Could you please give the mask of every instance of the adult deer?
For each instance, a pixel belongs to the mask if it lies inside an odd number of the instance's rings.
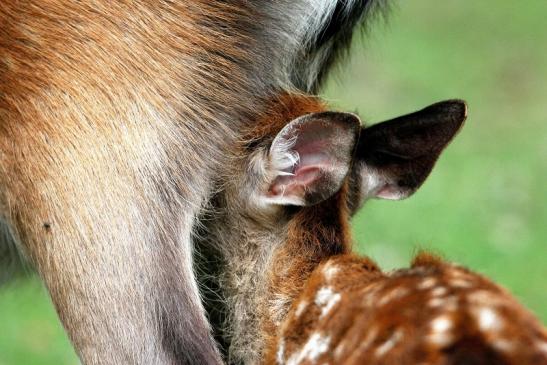
[[[465,103],[456,100],[439,103],[417,112],[366,128],[361,128],[358,118],[352,114],[325,111],[326,107],[317,99],[304,96],[283,95],[273,100],[263,119],[258,120],[234,155],[232,175],[219,177],[221,190],[213,201],[212,214],[206,221],[206,239],[214,241],[202,246],[211,247],[216,243],[216,253],[205,252],[204,256],[216,258],[216,271],[209,272],[209,287],[215,287],[222,298],[209,308],[230,362],[254,364],[265,354],[261,350],[275,337],[291,303],[299,295],[306,280],[318,263],[333,255],[350,252],[349,216],[368,198],[402,199],[414,193],[428,176],[440,154],[461,127],[466,115]]]
[[[320,1],[204,1],[110,1],[31,0],[0,2],[0,215],[3,234],[0,244],[0,261],[5,268],[15,256],[22,255],[38,270],[83,364],[154,364],[183,363],[214,364],[222,362],[209,330],[193,270],[192,241],[203,205],[211,198],[212,181],[227,165],[227,151],[243,130],[264,111],[264,102],[282,90],[314,92],[340,51],[348,43],[354,26],[384,2],[379,0],[355,1],[332,0]]]

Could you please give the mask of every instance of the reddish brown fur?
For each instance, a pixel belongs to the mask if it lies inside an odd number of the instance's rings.
[[[278,333],[277,341],[268,348],[264,364],[389,364],[426,364],[437,365],[460,364],[547,364],[547,332],[536,319],[504,290],[485,278],[464,268],[450,264],[428,254],[422,254],[415,259],[411,268],[383,274],[370,259],[349,255],[335,256],[319,265],[311,275],[299,297],[293,304]],[[303,355],[300,361],[295,361],[305,344],[315,334],[328,339],[328,345],[312,359]],[[338,297],[326,313],[321,315],[325,303],[317,303],[318,292],[327,288]],[[481,328],[479,324],[481,311],[495,314],[491,323],[484,317],[489,327]],[[445,329],[442,322],[446,317],[448,325]],[[282,342],[283,356],[278,352]],[[431,326],[440,323],[436,330]]]
[[[272,138],[290,121],[306,114],[321,112],[327,110],[326,104],[320,99],[311,95],[282,92],[267,101],[263,112],[258,119],[254,121],[248,129],[248,131],[243,133],[243,139],[246,143],[238,146],[242,149],[240,153],[243,157],[248,155],[249,144],[255,144],[263,142],[267,138]]]
[[[347,212],[340,193],[313,207],[291,212],[281,206],[273,206],[268,209],[256,206],[249,201],[254,189],[265,189],[263,178],[252,171],[248,176],[240,171],[250,172],[250,164],[253,154],[266,152],[274,137],[289,121],[307,114],[325,112],[325,105],[320,99],[305,95],[283,93],[268,102],[264,113],[245,134],[235,155],[239,156],[231,166],[230,174],[221,178],[220,183],[225,190],[215,209],[220,212],[213,220],[209,220],[210,238],[226,262],[219,276],[220,286],[226,299],[228,316],[225,322],[216,324],[217,327],[228,326],[227,332],[222,335],[228,344],[228,357],[235,362],[251,363],[261,357],[262,344],[277,325],[275,317],[284,316],[289,305],[299,292],[299,286],[322,259],[333,254],[347,252],[349,233]],[[275,243],[262,241],[264,236],[270,236],[283,241],[286,236],[289,244],[277,247]],[[298,228],[303,225],[309,227],[307,231]],[[330,209],[333,205],[340,207],[334,211]],[[272,301],[280,304],[273,308]],[[343,217],[340,212],[345,212]]]
[[[276,248],[265,273],[268,284],[259,304],[260,337],[265,347],[262,364],[404,364],[409,363],[438,365],[461,364],[544,364],[547,360],[545,349],[547,335],[542,325],[504,290],[485,278],[468,270],[448,263],[433,255],[424,253],[415,258],[411,268],[385,274],[371,260],[351,254],[351,240],[347,202],[348,184],[348,180],[342,189],[328,200],[311,207],[295,208],[289,215],[287,234],[282,244]],[[278,112],[269,112],[268,122],[258,123],[249,140],[263,143],[274,136],[289,121],[303,114],[322,110],[323,106],[306,97],[285,96],[277,100]],[[482,306],[490,304],[470,299],[485,294],[500,304],[493,309],[505,327],[497,333],[479,329],[473,313]],[[300,351],[313,334],[318,333],[329,337],[328,348],[312,360],[304,356],[302,361],[292,362],[287,359]],[[449,343],[435,343],[435,338],[428,331],[435,320],[448,313],[453,329]],[[322,308],[314,302],[319,290],[328,287],[341,297],[326,315],[321,316]],[[420,284],[429,279],[436,281],[432,287],[419,289]],[[334,267],[336,272],[330,279],[325,277],[326,267]],[[503,349],[504,341],[509,341],[510,350]],[[279,360],[280,345],[285,355]],[[463,277],[469,282],[462,284],[458,281]],[[388,347],[391,340],[395,342],[393,348]]]
[[[325,107],[320,100],[308,96],[283,94],[268,103],[267,111],[245,135],[230,174],[220,179],[220,192],[214,207],[219,213],[209,221],[209,237],[216,245],[223,260],[218,277],[218,286],[226,301],[226,307],[213,309],[226,315],[216,325],[226,346],[229,359],[236,363],[255,363],[264,357],[264,349],[275,347],[278,331],[292,303],[301,293],[309,276],[318,265],[334,255],[351,253],[351,238],[349,229],[350,203],[353,211],[375,191],[375,181],[384,181],[370,174],[364,159],[386,147],[394,147],[388,144],[391,133],[396,133],[404,143],[400,146],[409,148],[411,156],[406,165],[407,170],[414,168],[412,156],[427,154],[439,155],[465,118],[465,104],[459,100],[436,104],[419,112],[388,122],[388,135],[381,135],[384,127],[376,127],[370,139],[380,133],[384,145],[363,146],[359,154],[351,158],[351,143],[357,144],[357,137],[344,139],[349,151],[346,160],[340,160],[338,167],[345,167],[351,171],[344,176],[340,175],[341,187],[320,203],[301,207],[264,203],[261,195],[269,189],[279,172],[271,167],[272,142],[283,128],[307,114],[313,119],[313,113],[323,114]],[[426,172],[409,187],[410,194],[421,184],[433,166],[429,164]],[[414,146],[415,139],[425,136],[430,136],[424,140],[425,146]],[[391,173],[389,169],[377,170],[378,174]],[[326,146],[333,141],[324,136]],[[337,119],[330,113],[331,124]],[[432,141],[437,148],[430,152]],[[319,123],[317,128],[328,128]],[[354,128],[347,124],[348,132]],[[399,133],[399,128],[403,128],[405,133]],[[413,129],[418,124],[418,133]]]
[[[200,208],[209,197],[211,182],[225,162],[227,151],[243,126],[261,112],[262,98],[270,93],[272,81],[263,76],[263,44],[253,33],[257,31],[257,15],[250,7],[235,3],[200,1],[159,2],[155,1],[78,2],[62,0],[38,1],[1,1],[0,7],[0,219],[8,226],[19,249],[33,263],[44,280],[64,324],[84,363],[164,363],[179,362],[220,363],[202,307],[192,269],[191,230]]]
[[[265,312],[260,314],[264,319],[262,327],[262,335],[266,342],[270,342],[277,326],[275,318],[277,314],[270,311],[268,303],[280,297],[292,300],[298,295],[306,279],[320,261],[332,255],[349,252],[350,248],[350,239],[349,216],[344,198],[347,187],[344,186],[340,192],[326,201],[312,207],[304,207],[293,216],[289,223],[286,243],[275,252],[272,261],[272,266],[269,270],[269,291],[273,296],[266,297],[261,307]],[[268,137],[274,136],[290,121],[306,114],[326,111],[325,103],[318,98],[305,95],[283,94],[271,101],[264,118],[258,121],[249,134],[248,140],[255,141],[260,141]]]
[[[220,359],[211,338],[194,275],[192,251],[195,227],[213,193],[213,180],[226,174],[232,160],[232,147],[250,124],[264,115],[265,102],[280,91],[297,87],[307,91],[317,88],[341,48],[350,42],[352,27],[384,2],[370,0],[344,6],[343,22],[340,3],[330,5],[300,1],[174,1],[128,0],[114,1],[29,0],[0,2],[0,229],[9,231],[9,237],[0,239],[0,253],[13,244],[37,269],[45,283],[83,363],[220,363]],[[308,109],[317,110],[311,98]],[[290,107],[285,113],[300,113]]]
[[[288,236],[285,244],[276,250],[272,260],[272,267],[268,270],[269,280],[269,295],[265,298],[263,315],[262,335],[267,344],[273,342],[280,322],[279,314],[271,312],[271,302],[280,297],[286,299],[289,304],[300,294],[307,279],[318,264],[329,257],[339,254],[347,253],[351,250],[350,237],[349,218],[344,198],[345,186],[342,191],[324,202],[312,207],[305,207],[295,215],[289,224]]]

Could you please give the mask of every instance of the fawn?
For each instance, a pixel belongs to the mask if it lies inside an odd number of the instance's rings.
[[[322,262],[309,277],[300,295],[293,303],[275,338],[266,351],[264,364],[345,364],[379,365],[384,364],[463,365],[534,365],[547,364],[547,330],[506,291],[482,276],[471,271],[427,254],[417,255],[410,269],[400,269],[386,275],[368,258],[347,254],[333,257]]]
[[[382,0],[270,1],[203,1],[108,1],[31,0],[0,2],[0,230],[0,261],[2,272],[22,255],[39,272],[81,360],[86,364],[161,364],[182,363],[217,364],[222,361],[211,335],[194,272],[194,236],[198,233],[204,206],[213,194],[213,179],[229,166],[228,152],[242,132],[264,112],[264,103],[281,90],[315,92],[342,49],[349,44],[353,28],[386,3]]]
[[[267,121],[258,122],[242,146],[240,159],[233,163],[234,171],[246,171],[230,179],[222,178],[224,184],[215,201],[215,212],[221,215],[212,218],[209,225],[210,236],[218,240],[217,249],[223,259],[218,265],[220,275],[217,285],[225,307],[211,309],[218,314],[216,323],[230,363],[262,364],[429,364],[433,365],[516,364],[547,364],[547,334],[541,324],[504,290],[480,275],[427,254],[418,255],[411,268],[384,274],[372,260],[351,255],[350,216],[367,199],[373,197],[399,199],[409,196],[424,182],[439,155],[460,128],[466,116],[465,103],[456,100],[439,103],[412,114],[366,128],[360,128],[358,118],[352,114],[323,111],[325,107],[319,100],[302,96],[285,96],[275,101]]]
[[[216,245],[214,252],[204,252],[203,257],[214,257],[203,277],[209,278],[205,285],[216,289],[208,307],[219,341],[223,346],[230,363],[257,363],[262,358],[264,346],[272,342],[292,302],[300,293],[308,276],[318,264],[330,256],[350,252],[349,216],[368,198],[402,199],[413,194],[428,176],[440,154],[461,127],[466,115],[465,103],[456,100],[439,103],[417,112],[366,128],[361,128],[359,118],[352,114],[326,111],[326,106],[318,99],[302,95],[285,94],[273,99],[264,119],[256,122],[242,142],[237,156],[231,164],[231,174],[219,177],[219,191],[212,201],[211,214],[204,220],[204,240],[213,240],[202,245],[211,249]]]

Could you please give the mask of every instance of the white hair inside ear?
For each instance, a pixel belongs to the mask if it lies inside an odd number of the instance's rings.
[[[294,176],[293,172],[299,161],[300,157],[298,152],[293,149],[297,140],[297,135],[290,136],[278,135],[272,144],[270,152],[270,163],[275,173],[279,176]]]
[[[295,119],[285,126],[274,139],[267,155],[266,172],[269,182],[267,188],[259,193],[259,198],[263,204],[304,206],[314,204],[329,197],[339,190],[351,164],[352,155],[359,131],[360,120],[352,114],[327,112],[304,115]]]

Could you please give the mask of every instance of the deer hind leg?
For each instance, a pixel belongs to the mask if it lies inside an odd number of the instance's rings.
[[[153,196],[155,188],[132,180],[130,176],[119,176],[122,167],[116,165],[116,161],[96,161],[89,159],[85,164],[48,166],[46,174],[36,172],[31,176],[26,174],[21,162],[11,176],[4,176],[8,189],[6,196],[10,210],[4,212],[17,235],[25,254],[36,268],[46,285],[60,318],[84,364],[216,364],[221,362],[209,330],[192,269],[191,252],[191,227],[198,208],[181,203],[184,199],[169,201]],[[162,186],[161,173],[157,173],[155,186]],[[167,188],[160,194],[177,196]]]

